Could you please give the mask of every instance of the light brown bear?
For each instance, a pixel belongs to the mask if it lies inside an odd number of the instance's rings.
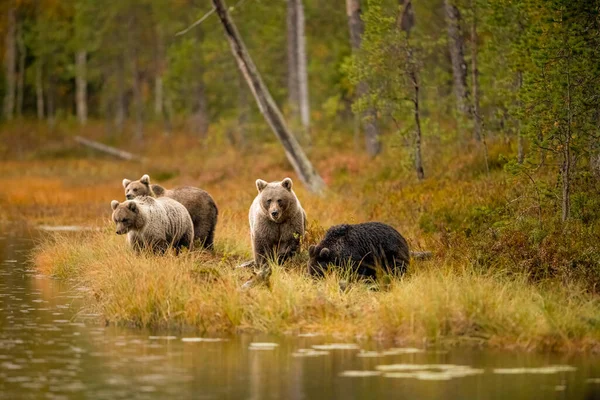
[[[210,194],[203,190],[195,187],[186,186],[168,190],[159,185],[154,184],[150,184],[150,178],[146,173],[140,180],[132,181],[128,179],[124,179],[122,183],[125,190],[126,199],[130,200],[142,196],[148,196],[156,198],[167,197],[175,200],[183,205],[188,211],[191,217],[194,228],[194,239],[202,246],[208,249],[213,249],[215,227],[216,227],[218,216],[218,209],[213,199]]]
[[[295,254],[299,248],[301,239],[304,235],[306,227],[306,214],[292,188],[292,181],[289,177],[281,181],[268,183],[264,180],[258,179],[256,183],[258,194],[251,205],[249,213],[249,220],[254,259],[255,263],[259,270],[265,270],[269,260],[276,260],[281,263]],[[262,278],[268,279],[268,274]]]
[[[177,251],[186,246],[189,250],[193,250],[193,240],[194,234],[192,221],[189,213],[183,205],[173,199],[165,197],[156,199],[146,196],[120,203],[116,200],[111,201],[111,207],[113,211],[112,218],[116,225],[116,233],[120,235],[127,234],[127,240],[130,246],[138,252],[145,249],[158,253],[164,253],[169,247],[173,247]]]

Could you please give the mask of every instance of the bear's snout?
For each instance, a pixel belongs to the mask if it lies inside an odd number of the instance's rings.
[[[122,235],[127,233],[127,229],[125,228],[121,228],[119,229],[120,228],[116,229],[116,234],[121,235]]]
[[[277,219],[279,215],[279,211],[275,210],[271,212],[271,216],[276,219],[276,217]]]
[[[127,200],[133,200],[135,197],[131,194],[127,194],[126,197]]]

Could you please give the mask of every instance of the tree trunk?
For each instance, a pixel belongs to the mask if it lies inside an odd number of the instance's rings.
[[[83,126],[87,123],[87,54],[85,50],[81,50],[76,53],[76,110],[79,124]]]
[[[143,116],[143,102],[141,88],[142,83],[138,63],[137,56],[138,55],[134,54],[132,64],[132,78],[133,83],[132,87],[133,93],[134,113],[135,117],[135,128],[134,135],[135,139],[139,141],[143,140],[144,135]]]
[[[305,27],[305,18],[303,0],[296,0],[296,4],[297,10],[296,14],[297,20],[296,28],[297,32],[297,48],[299,99],[300,113],[301,121],[305,136],[310,143],[310,108],[308,82],[307,60]]]
[[[16,11],[14,5],[11,4],[8,9],[7,14],[7,20],[5,42],[5,70],[6,88],[3,111],[5,120],[10,120],[14,117],[15,101],[16,71],[16,18]]]
[[[25,70],[26,52],[26,48],[24,40],[23,28],[23,24],[19,23],[18,27],[17,40],[17,44],[19,56],[19,60],[18,69],[19,73],[17,82],[16,105],[16,115],[21,118],[23,109],[24,87]]]
[[[124,129],[124,125],[126,113],[125,108],[125,55],[121,54],[116,63],[116,87],[114,111],[114,117],[115,129],[118,133],[122,133]]]
[[[478,38],[477,31],[477,11],[475,1],[471,0],[471,7],[473,15],[471,27],[471,39],[472,53],[471,57],[472,65],[472,85],[473,107],[474,132],[473,133],[474,137],[477,141],[482,143],[484,155],[484,160],[487,174],[489,174],[489,166],[487,145],[482,127],[482,121],[480,113],[479,100],[479,89],[477,55],[477,42]]]
[[[288,129],[281,113],[268,90],[248,53],[236,27],[230,17],[225,4],[223,0],[212,0],[213,4],[220,19],[230,46],[239,68],[243,74],[256,100],[258,107],[275,134],[284,147],[288,160],[300,178],[310,191],[317,193],[321,193],[326,185],[312,165],[294,136]]]
[[[518,152],[517,159],[519,164],[523,164],[524,160],[524,149],[523,136],[521,128],[521,124],[518,118],[516,122],[517,124],[517,132],[518,148]],[[522,83],[522,71],[517,71],[517,92],[521,91]],[[518,108],[521,109],[521,102],[522,101],[518,100],[517,105]]]
[[[444,4],[447,22],[448,40],[453,72],[454,91],[456,99],[458,112],[471,119],[471,108],[469,104],[469,99],[467,87],[467,65],[464,56],[464,42],[461,31],[461,16],[459,10],[451,2],[451,0],[444,0]]]
[[[293,120],[298,121],[299,119],[299,100],[298,59],[297,26],[298,20],[296,15],[297,9],[296,4],[298,0],[287,0],[287,23],[286,27],[287,33],[287,67],[288,101],[291,116]]]
[[[417,76],[416,71],[412,71],[411,75],[411,79],[413,83],[414,91],[414,108],[415,130],[415,165],[417,176],[419,180],[423,180],[425,177],[423,165],[422,161],[421,148],[421,143],[422,135],[420,122],[419,93],[420,89]]]
[[[570,216],[570,181],[572,165],[571,164],[571,153],[570,149],[572,136],[572,122],[571,99],[570,74],[569,58],[571,54],[567,55],[567,66],[566,71],[567,87],[566,85],[567,93],[567,105],[566,103],[567,111],[566,139],[563,145],[563,157],[562,180],[562,221],[565,222]]]
[[[192,129],[202,140],[206,139],[209,127],[209,123],[205,90],[202,78],[202,74],[198,73],[196,77],[197,79],[194,95],[194,111],[192,117]]]
[[[472,52],[471,56],[472,66],[472,70],[471,74],[472,78],[472,86],[473,108],[474,131],[473,133],[474,137],[477,141],[481,141],[482,131],[482,125],[479,107],[478,78],[477,55],[477,42],[478,38],[477,31],[477,10],[473,0],[471,0],[471,6],[473,14],[471,28],[471,40]]]
[[[346,7],[349,26],[351,47],[354,52],[358,51],[361,45],[362,35],[364,31],[364,27],[361,18],[360,0],[346,0]],[[371,156],[375,156],[381,152],[381,144],[379,138],[379,131],[376,122],[377,115],[374,109],[370,108],[362,113],[363,128],[365,132],[366,147],[367,151]],[[359,82],[357,89],[357,97],[362,97],[370,91],[367,82]]]
[[[305,29],[305,22],[303,0],[287,0],[287,47],[288,69],[288,101],[291,113],[293,119],[300,122],[303,128],[304,134],[303,136],[309,139],[310,122],[310,110],[308,84],[307,63]]]
[[[243,75],[240,73],[237,80],[238,84],[238,116],[237,120],[238,138],[238,142],[241,147],[245,147],[246,143],[247,132],[246,132],[250,111],[249,103]]]
[[[44,111],[45,107],[44,102],[43,77],[42,72],[42,62],[39,58],[36,62],[36,76],[35,78],[36,96],[37,114],[38,120],[44,119]]]
[[[402,12],[396,22],[398,28],[406,33],[405,48],[407,60],[406,67],[414,92],[413,103],[414,107],[413,111],[415,123],[415,167],[418,179],[422,181],[425,177],[422,160],[421,149],[422,134],[420,120],[420,87],[418,77],[417,63],[414,59],[414,52],[409,40],[411,30],[415,23],[414,11],[411,0],[399,0],[399,3],[402,7]]]
[[[163,117],[164,100],[163,91],[163,76],[165,68],[164,66],[165,62],[165,57],[164,40],[161,26],[157,26],[156,31],[156,68],[154,80],[154,112],[155,118],[159,118]]]
[[[163,80],[162,76],[157,74],[154,79],[154,113],[157,118],[163,117],[163,102],[164,104],[163,95]]]
[[[56,120],[55,111],[55,84],[52,77],[49,77],[48,80],[46,87],[47,87],[47,108],[46,115],[48,124],[50,128],[54,128]],[[51,76],[50,73],[47,75]]]

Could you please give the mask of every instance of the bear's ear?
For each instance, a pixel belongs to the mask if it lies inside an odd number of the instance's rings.
[[[292,191],[291,190],[293,185],[291,178],[287,177],[281,183],[282,186],[288,190]]]
[[[146,185],[150,185],[150,178],[148,174],[144,174],[140,180],[140,182]]]
[[[324,259],[328,259],[330,254],[330,250],[327,248],[322,248],[319,254],[320,258]]]
[[[118,207],[119,203],[117,200],[112,200],[111,203],[111,207],[113,211]]]
[[[311,257],[313,257],[315,254],[316,246],[314,245],[310,245],[308,249],[309,255]]]
[[[127,187],[131,182],[131,180],[127,179],[123,179],[122,184],[125,189],[127,188]]]
[[[257,179],[256,182],[256,186],[259,193],[266,187],[268,183],[265,181],[261,179]]]
[[[137,210],[137,206],[135,202],[133,201],[129,201],[128,203],[128,207],[132,212],[136,212]]]

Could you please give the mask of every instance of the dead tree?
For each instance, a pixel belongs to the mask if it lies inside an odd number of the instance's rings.
[[[351,47],[354,53],[360,49],[364,27],[361,17],[360,0],[346,0],[346,7],[349,26]],[[362,113],[363,128],[365,133],[366,147],[367,151],[371,156],[375,156],[381,152],[381,144],[379,138],[379,131],[376,122],[376,111],[371,107],[366,110]],[[356,86],[358,98],[366,95],[369,91],[369,87],[366,82],[362,81]]]
[[[288,129],[280,111],[263,81],[247,50],[223,0],[212,0],[214,7],[223,27],[233,55],[253,94],[260,110],[264,117],[283,146],[287,157],[299,177],[311,192],[321,193],[326,185],[312,165],[294,136]]]

